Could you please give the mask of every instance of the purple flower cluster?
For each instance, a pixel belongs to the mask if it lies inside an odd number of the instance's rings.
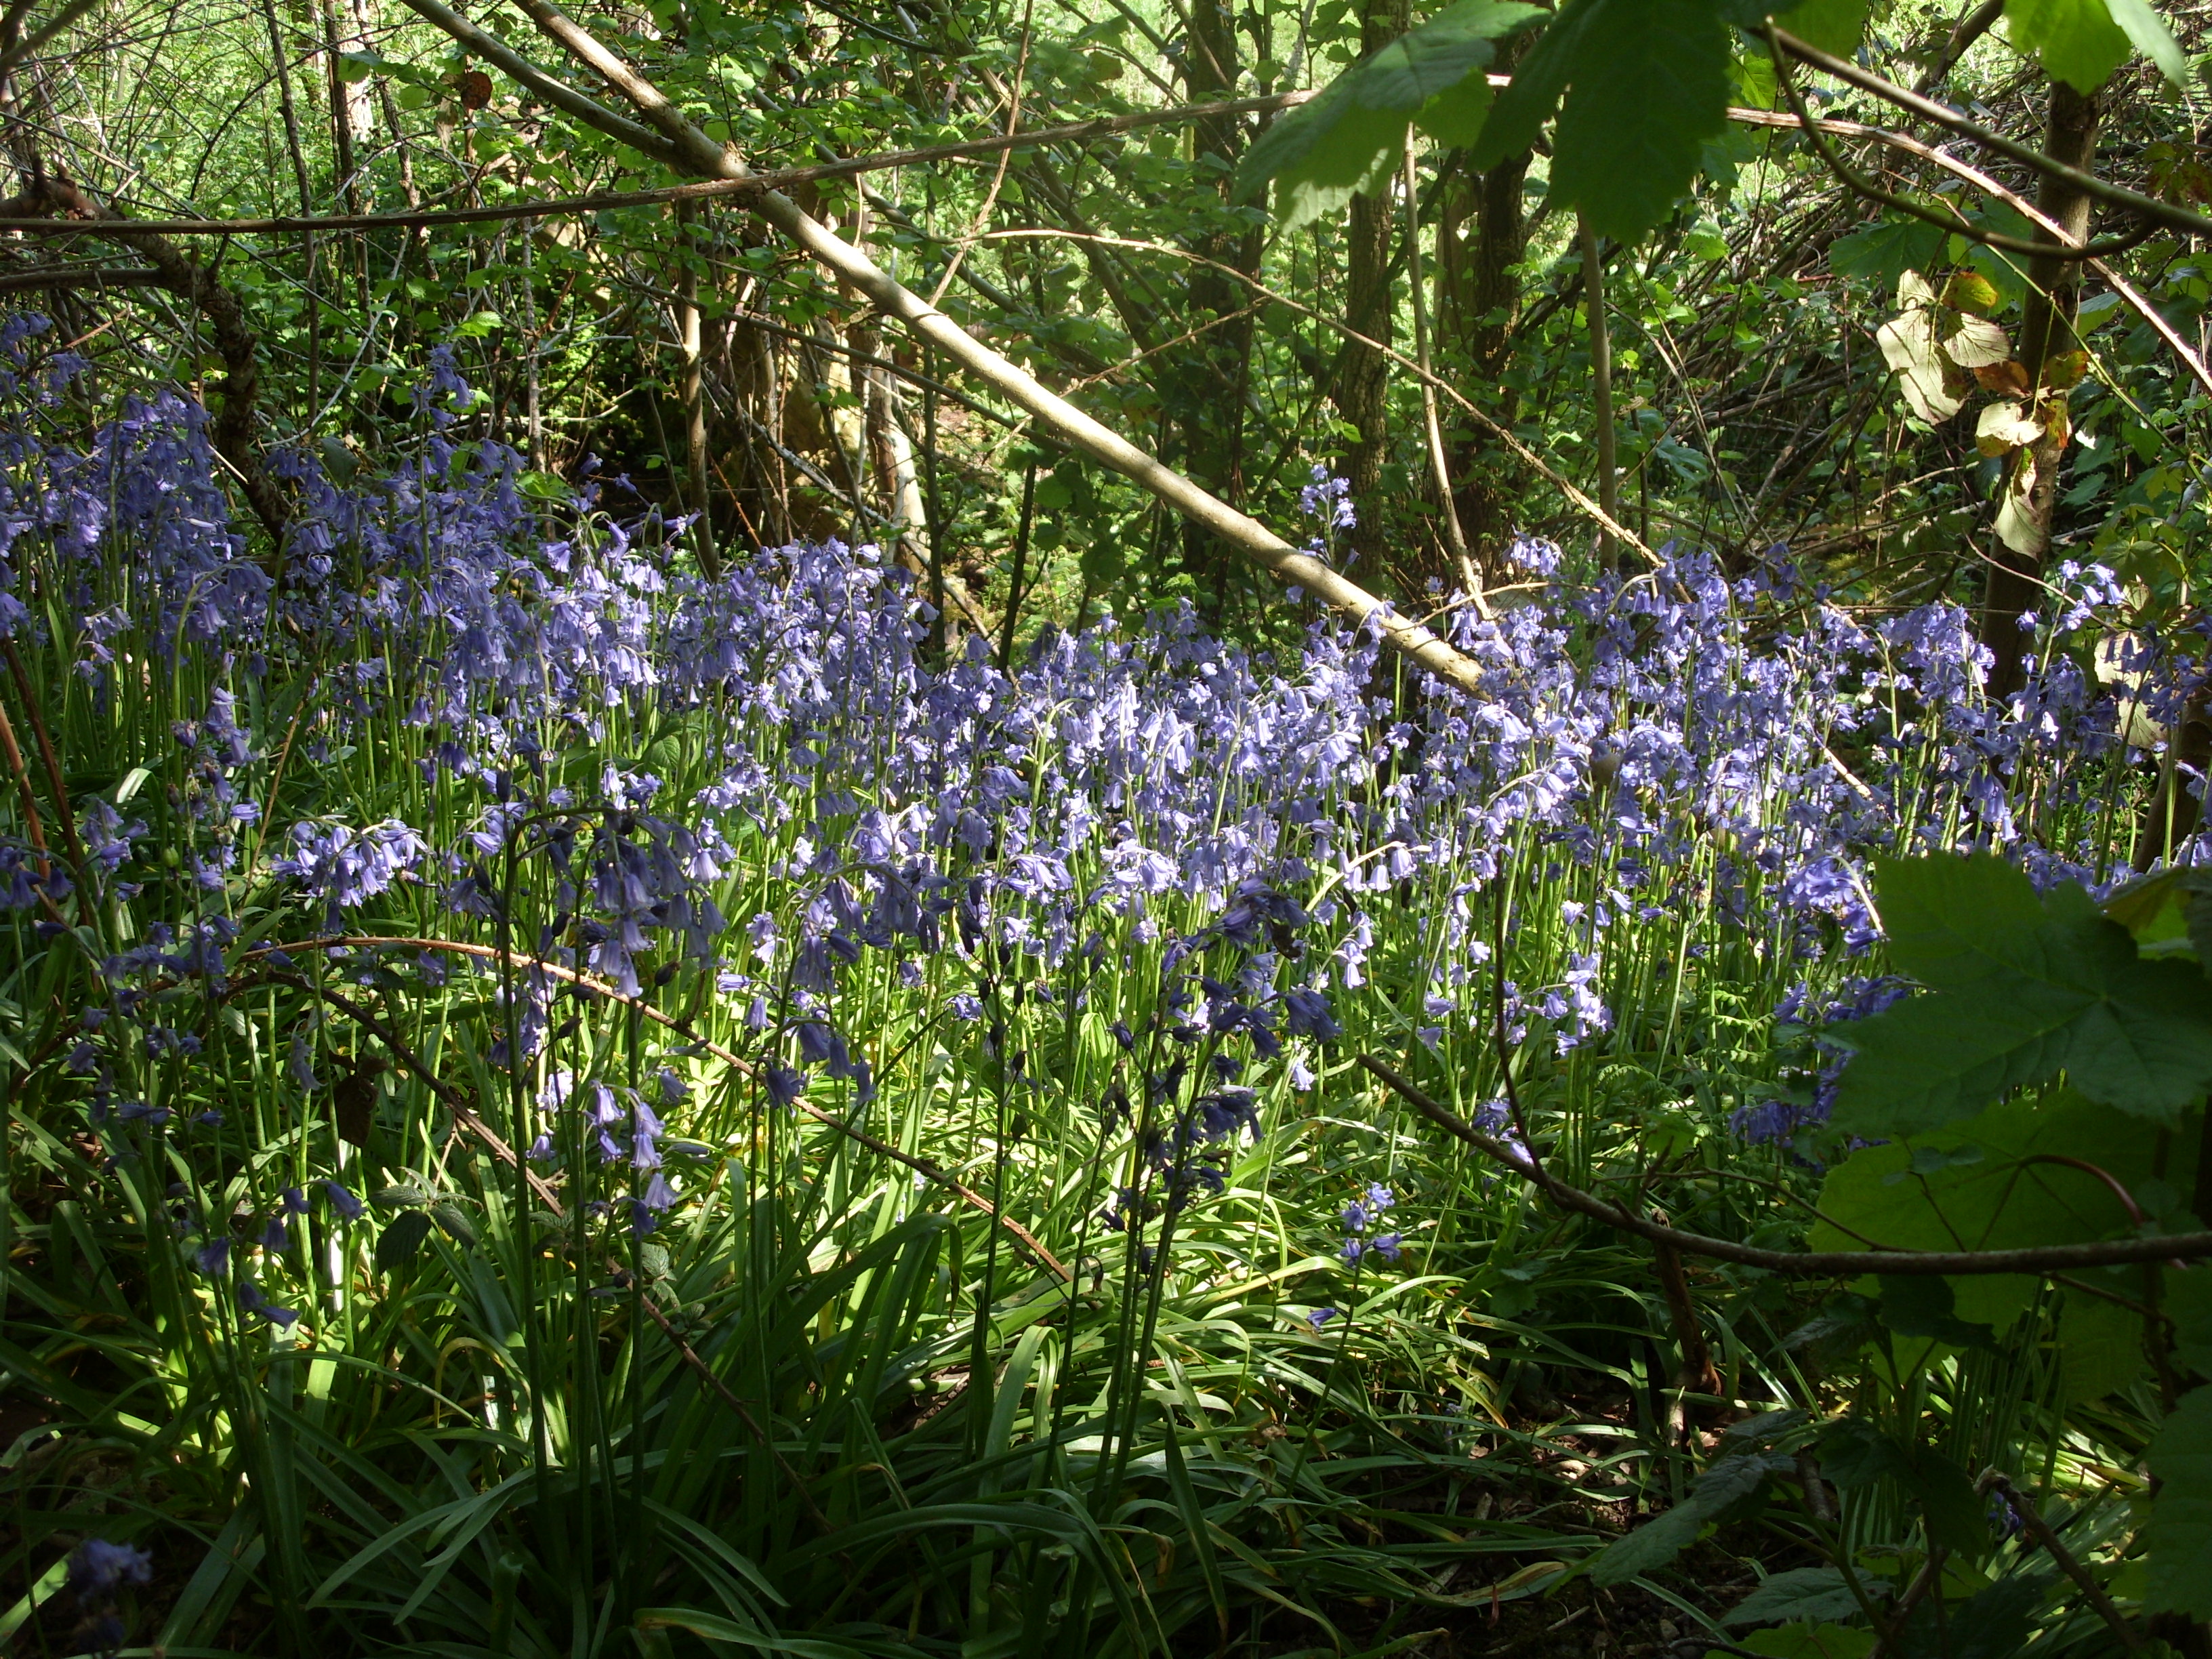
[[[191,1022],[141,1005],[182,983],[219,994],[234,933],[225,915],[273,872],[324,927],[502,939],[528,961],[498,985],[496,1063],[559,1076],[571,972],[649,998],[687,969],[743,1015],[769,1100],[787,1107],[825,1083],[870,1098],[872,1060],[843,1009],[855,984],[925,983],[1026,1089],[996,1003],[1014,983],[1160,969],[1155,1023],[1132,1035],[1131,1110],[1170,1205],[1219,1181],[1222,1152],[1256,1129],[1255,1065],[1314,1088],[1316,1051],[1382,1005],[1431,1042],[1503,980],[1509,1038],[1559,1053],[1607,1042],[1647,950],[1689,962],[1724,933],[1775,983],[1814,976],[1875,942],[1866,860],[1899,846],[1995,847],[2045,880],[2109,874],[2096,803],[2203,683],[2202,661],[2133,643],[2109,683],[2070,644],[2085,629],[2124,634],[2109,572],[2072,570],[2021,692],[1991,699],[1970,617],[1946,603],[1868,621],[1776,558],[1740,574],[1703,553],[1675,551],[1656,572],[1572,580],[1556,546],[1518,541],[1510,556],[1527,576],[1490,615],[1457,605],[1437,624],[1476,665],[1476,690],[1392,677],[1375,630],[1317,621],[1297,649],[1261,655],[1206,636],[1188,609],[1042,637],[1004,671],[979,639],[937,665],[915,581],[872,548],[830,544],[757,550],[709,580],[668,554],[665,522],[611,518],[589,485],[557,512],[521,491],[522,457],[456,424],[471,396],[445,362],[434,362],[417,453],[338,482],[307,451],[276,464],[298,510],[274,579],[234,524],[198,406],[177,396],[135,400],[79,443],[52,399],[74,372],[20,318],[0,326],[0,626],[69,662],[100,700],[140,696],[138,663],[178,687],[161,836],[179,872],[105,976],[116,1022],[88,1027],[70,1062],[117,1094],[127,1025],[133,1063],[185,1064]],[[672,1204],[658,1103],[583,1075],[550,1100],[541,1158],[574,1146],[630,1170],[641,1225]],[[284,755],[295,780],[376,730],[413,741],[410,819],[319,796],[297,821],[258,823]],[[148,870],[144,826],[94,800],[80,813],[91,878],[131,901]],[[25,911],[68,900],[72,874],[18,835],[0,835],[0,907]],[[255,729],[253,685],[313,676],[296,728]],[[1818,1080],[1802,1106],[1752,1108],[1739,1127],[1771,1139],[1821,1113]],[[50,640],[16,593],[32,569],[76,631]],[[1352,522],[1344,489],[1322,473],[1304,494],[1328,533]],[[1346,1244],[1389,1258],[1369,1205]]]

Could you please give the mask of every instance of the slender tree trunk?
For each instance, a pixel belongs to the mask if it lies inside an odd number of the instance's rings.
[[[1518,417],[1519,393],[1504,378],[1510,360],[1512,331],[1521,315],[1522,295],[1517,269],[1526,256],[1526,222],[1522,210],[1522,191],[1530,158],[1526,153],[1506,159],[1480,175],[1463,175],[1461,188],[1447,193],[1448,216],[1439,233],[1438,335],[1463,353],[1471,394],[1489,389],[1493,416],[1509,428]],[[1515,528],[1510,520],[1511,495],[1498,446],[1475,434],[1464,440],[1454,457],[1453,474],[1460,482],[1460,514],[1474,558],[1486,575],[1498,573],[1499,554]],[[1463,242],[1457,229],[1472,211],[1474,235]]]
[[[1246,366],[1252,336],[1247,321],[1207,328],[1184,349],[1174,385],[1182,471],[1203,489],[1235,506],[1242,500],[1241,459]],[[1214,102],[1234,95],[1238,67],[1233,0],[1190,0],[1184,59],[1185,86],[1193,102]],[[1227,611],[1238,563],[1234,554],[1206,527],[1186,520],[1182,528],[1183,566],[1199,586],[1204,606],[1217,625]],[[1194,264],[1188,283],[1189,327],[1232,316],[1248,303],[1243,287],[1222,271]],[[1193,131],[1195,155],[1218,163],[1219,198],[1224,204],[1244,131],[1235,117],[1214,117],[1197,123]],[[1242,270],[1254,265],[1258,252],[1255,240],[1216,227],[1200,238],[1195,250],[1206,258]],[[1198,211],[1210,215],[1213,204],[1205,202]]]
[[[1577,226],[1590,353],[1593,390],[1592,419],[1595,430],[1598,500],[1607,518],[1618,523],[1620,508],[1617,446],[1612,382],[1612,361],[1602,262],[1597,241],[1586,220],[1578,216]],[[1601,532],[1600,556],[1609,562],[1616,552],[1610,532]]]
[[[2033,468],[2026,502],[2033,545],[2023,552],[1997,544],[1985,591],[1980,631],[1981,641],[1993,654],[1988,687],[1992,696],[2007,696],[2020,685],[2024,644],[2019,617],[2041,607],[2040,574],[2049,548],[2059,469],[2069,439],[2069,422],[2045,418],[2046,432],[2015,464]],[[2045,387],[2051,361],[2076,349],[2075,320],[2081,270],[2081,262],[2059,252],[2055,240],[2039,231],[2036,240],[2052,244],[2054,252],[2031,258],[2018,354],[2030,384],[2038,389],[2038,407],[2064,411],[2066,393]],[[2045,149],[2051,158],[2083,172],[2094,165],[2101,94],[2082,94],[2055,78],[2051,84]],[[2038,207],[2076,242],[2087,240],[2094,205],[2088,195],[2063,179],[2045,175],[2039,191]]]
[[[1346,447],[1341,464],[1359,520],[1349,536],[1352,545],[1370,568],[1387,558],[1391,538],[1385,518],[1381,479],[1389,447],[1387,416],[1388,360],[1380,349],[1347,340],[1340,359],[1334,398],[1344,420],[1358,432]],[[1345,321],[1348,328],[1384,347],[1393,343],[1393,313],[1389,271],[1395,222],[1389,174],[1376,193],[1355,195],[1351,203],[1347,233]],[[1362,56],[1371,53],[1407,32],[1410,13],[1406,0],[1372,0],[1362,20]]]
[[[680,390],[684,409],[690,510],[696,516],[691,528],[694,547],[702,571],[711,579],[719,575],[720,564],[711,513],[711,471],[704,387],[702,316],[697,300],[697,269],[692,241],[696,210],[687,202],[678,213],[681,260],[677,283],[678,343],[682,358]],[[531,394],[532,425],[536,423],[534,374]]]

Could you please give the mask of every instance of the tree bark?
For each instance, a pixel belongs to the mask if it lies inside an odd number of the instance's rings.
[[[2046,433],[2025,452],[2022,463],[2034,470],[2027,502],[2034,546],[2022,552],[1998,544],[1985,587],[1980,640],[1993,655],[1987,688],[1993,697],[2008,696],[2020,684],[2025,642],[2018,618],[2039,606],[2044,593],[2039,580],[2048,553],[2060,465],[2070,435],[2067,422],[2046,422]],[[2076,348],[2075,320],[2082,264],[2045,230],[2036,238],[2053,251],[2031,258],[2018,356],[2037,392],[2038,408],[2064,410],[2067,393],[2045,387],[2051,362]],[[2101,94],[2083,94],[2056,78],[2051,82],[2045,151],[2053,160],[2085,173],[2094,164]],[[2094,203],[2088,194],[2069,179],[2045,173],[2036,202],[2042,214],[2076,243],[2087,240]]]
[[[1439,232],[1438,337],[1451,342],[1464,355],[1470,386],[1493,388],[1492,414],[1509,428],[1518,417],[1519,392],[1505,380],[1513,331],[1522,314],[1522,295],[1517,268],[1526,256],[1526,223],[1522,210],[1522,190],[1531,157],[1526,153],[1506,159],[1481,174],[1462,174],[1458,188],[1446,193],[1445,217]],[[1462,520],[1473,555],[1486,577],[1498,574],[1502,549],[1515,529],[1510,519],[1511,495],[1498,447],[1470,434],[1453,456]],[[1473,237],[1463,241],[1457,229],[1473,214]]]
[[[1233,505],[1242,500],[1244,414],[1253,335],[1249,317],[1204,326],[1235,316],[1246,304],[1246,289],[1227,273],[1194,264],[1188,278],[1189,325],[1204,329],[1182,352],[1175,398],[1182,470],[1200,487]],[[1214,103],[1234,96],[1238,66],[1233,0],[1190,0],[1184,57],[1185,86],[1192,102]],[[1209,529],[1187,519],[1183,529],[1183,565],[1200,587],[1202,611],[1218,625],[1230,607],[1238,561],[1233,550]],[[1236,116],[1211,116],[1194,124],[1194,154],[1216,167],[1215,197],[1225,207],[1234,166],[1243,146],[1243,127]],[[1238,235],[1218,226],[1199,239],[1195,252],[1240,270],[1255,270],[1259,249],[1257,233]]]
[[[1577,237],[1581,257],[1593,387],[1593,418],[1597,456],[1597,496],[1606,517],[1617,522],[1620,515],[1617,445],[1612,381],[1612,360],[1602,261],[1597,241],[1587,221],[1577,216]],[[1610,531],[1600,531],[1601,557],[1609,563],[1616,551]]]
[[[1372,569],[1385,561],[1390,539],[1382,509],[1382,472],[1389,449],[1387,426],[1388,358],[1374,346],[1347,340],[1340,359],[1333,398],[1343,419],[1358,433],[1346,446],[1341,463],[1358,519],[1348,538],[1360,557]],[[1346,326],[1382,346],[1393,344],[1393,306],[1389,280],[1395,216],[1389,174],[1376,192],[1355,194],[1350,205],[1346,254]],[[1373,0],[1363,15],[1361,44],[1363,58],[1404,34],[1411,21],[1407,0]]]

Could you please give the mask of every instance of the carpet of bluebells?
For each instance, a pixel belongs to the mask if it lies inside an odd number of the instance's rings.
[[[1899,850],[1994,846],[2044,879],[2125,873],[2160,763],[2153,731],[2192,690],[2194,667],[2136,647],[2109,575],[2068,567],[2033,635],[2028,689],[1994,703],[1963,611],[1854,611],[1777,554],[1736,572],[1692,550],[1632,579],[1522,543],[1511,586],[1437,623],[1484,674],[1479,696],[1413,678],[1370,634],[1323,619],[1273,650],[1225,645],[1183,612],[1039,635],[1002,665],[973,637],[936,662],[915,580],[870,546],[759,550],[710,579],[617,477],[550,500],[477,425],[471,391],[436,365],[406,443],[339,482],[309,453],[276,462],[299,514],[281,550],[261,545],[232,509],[197,405],[175,393],[116,399],[23,319],[0,334],[0,615],[12,736],[0,830],[0,1050],[8,1105],[4,1376],[16,1501],[7,1618],[89,1650],[500,1652],[1139,1650],[1270,1636],[1288,1607],[1334,1632],[1352,1609],[1452,1595],[1517,1606],[1601,1540],[1665,1462],[1634,1409],[1573,1443],[1534,1377],[1633,1396],[1667,1309],[1628,1245],[1534,1207],[1521,1180],[1444,1143],[1356,1066],[1376,1052],[1490,1128],[1543,1136],[1559,1170],[1588,1181],[1664,1166],[1679,1223],[1770,1242],[1803,1221],[1712,1170],[1808,1182],[1840,1051],[1823,1034],[1892,997],[1868,900],[1868,860]],[[1771,1337],[1790,1311],[1778,1284],[1715,1278],[1707,1316],[1734,1395],[1787,1397]],[[1393,1482],[1423,1492],[1418,1524],[1366,1520]],[[1324,547],[1347,509],[1325,484],[1309,494]]]

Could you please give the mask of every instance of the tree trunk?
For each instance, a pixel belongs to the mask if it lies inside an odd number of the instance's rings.
[[[1252,335],[1249,318],[1207,328],[1249,304],[1248,290],[1226,272],[1194,264],[1188,281],[1189,326],[1202,330],[1184,350],[1175,396],[1182,471],[1200,487],[1233,506],[1241,502],[1243,419]],[[1185,85],[1192,102],[1217,102],[1234,96],[1238,66],[1233,0],[1191,0],[1184,58]],[[1229,608],[1239,563],[1233,551],[1204,526],[1186,520],[1183,528],[1183,566],[1199,586],[1202,610],[1218,626]],[[1234,116],[1216,116],[1198,122],[1194,128],[1194,154],[1218,164],[1217,193],[1224,206],[1243,136],[1243,124]],[[1256,234],[1237,235],[1217,225],[1199,240],[1195,252],[1237,270],[1255,269],[1259,248]],[[1200,202],[1196,211],[1210,216],[1214,204]]]
[[[1358,519],[1348,538],[1364,562],[1373,568],[1384,560],[1391,539],[1384,519],[1381,477],[1389,450],[1387,420],[1388,359],[1380,349],[1348,340],[1340,357],[1333,398],[1343,419],[1358,432],[1345,450],[1342,465]],[[1393,343],[1393,309],[1389,280],[1394,215],[1389,174],[1376,193],[1355,195],[1350,205],[1346,258],[1346,325],[1383,347]],[[1401,36],[1410,25],[1407,0],[1372,0],[1361,20],[1363,58]]]
[[[2021,464],[2033,468],[2026,503],[2033,546],[2022,551],[1997,544],[1996,560],[1988,576],[1980,630],[1981,641],[1993,654],[1988,690],[1996,698],[2009,695],[2020,684],[2024,643],[2019,617],[2040,608],[2044,592],[2039,580],[2049,547],[2059,468],[2070,434],[2062,420],[2026,452]],[[2039,231],[2036,240],[2051,244],[2054,252],[2031,258],[2018,357],[2039,398],[2063,410],[2066,393],[2044,389],[2050,363],[2077,347],[2074,322],[2081,271],[2080,260],[2058,252],[2056,240]],[[2100,94],[2082,94],[2055,78],[2051,84],[2045,150],[2052,159],[2086,172],[2094,165],[2100,109]],[[2045,175],[2037,198],[2039,210],[2077,243],[2087,240],[2094,204],[2086,193],[2060,177]]]
[[[1490,413],[1509,428],[1518,417],[1519,391],[1503,381],[1523,298],[1516,269],[1526,256],[1526,224],[1522,211],[1522,190],[1531,157],[1525,153],[1507,159],[1480,175],[1463,174],[1457,188],[1447,193],[1446,218],[1439,234],[1438,335],[1464,355],[1470,396],[1483,389],[1493,389]],[[1512,535],[1511,501],[1498,447],[1477,434],[1464,439],[1454,457],[1462,522],[1473,553],[1486,578],[1498,574],[1500,553]],[[1464,241],[1457,232],[1472,210],[1474,234]]]
[[[695,516],[691,530],[694,548],[702,571],[711,579],[720,576],[720,562],[712,520],[711,470],[704,384],[702,324],[697,297],[697,270],[692,244],[696,210],[687,203],[678,210],[681,263],[678,275],[678,326],[681,367],[680,391],[684,410],[690,501],[686,503]],[[532,421],[536,425],[535,388],[533,380]]]

